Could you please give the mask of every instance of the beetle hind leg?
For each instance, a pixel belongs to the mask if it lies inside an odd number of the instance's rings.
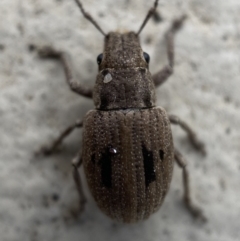
[[[73,172],[73,178],[76,185],[77,190],[79,195],[79,213],[81,214],[84,209],[85,203],[86,203],[86,199],[83,190],[81,180],[80,174],[79,174],[78,170],[82,163],[82,160],[81,155],[79,152],[76,157],[72,160]]]
[[[184,202],[187,208],[193,216],[193,217],[198,218],[205,222],[207,219],[204,215],[202,209],[197,206],[193,203],[191,198],[190,191],[189,182],[190,184],[189,178],[189,174],[188,170],[186,166],[187,165],[186,161],[182,155],[179,151],[175,149],[174,153],[174,157],[176,161],[180,168],[182,168],[183,173],[183,177],[184,195]]]
[[[86,199],[83,191],[81,179],[80,175],[78,171],[82,163],[81,154],[81,152],[79,152],[72,161],[72,173],[74,182],[77,189],[78,194],[79,202],[76,203],[74,200],[74,203],[72,205],[67,208],[66,212],[64,212],[64,218],[66,221],[73,220],[77,220],[84,210]]]

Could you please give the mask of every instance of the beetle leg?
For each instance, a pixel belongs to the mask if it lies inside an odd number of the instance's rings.
[[[53,153],[56,149],[62,142],[74,129],[79,128],[83,126],[83,121],[81,120],[77,120],[76,122],[65,129],[59,136],[59,137],[54,140],[49,146],[43,147],[36,153],[37,155],[40,154],[49,155]]]
[[[81,213],[83,211],[85,203],[86,203],[86,199],[84,194],[83,191],[81,180],[81,178],[79,174],[78,169],[81,165],[82,164],[82,160],[80,152],[79,152],[76,157],[72,160],[73,172],[73,178],[76,185],[77,190],[79,195],[80,202],[79,211]]]
[[[178,117],[174,115],[169,115],[170,122],[173,124],[178,125],[185,131],[186,131],[191,142],[194,146],[194,147],[200,151],[205,155],[206,154],[205,145],[202,141],[199,140],[196,133],[192,130],[187,123],[183,121]]]
[[[54,48],[47,46],[41,48],[39,48],[38,51],[39,56],[43,58],[52,58],[59,59],[62,63],[64,68],[66,79],[66,80],[72,91],[73,91],[83,96],[90,98],[92,98],[92,90],[91,88],[87,88],[78,82],[76,80],[73,76],[73,72],[71,67],[69,55],[67,53],[60,51],[54,49]]]
[[[183,23],[186,18],[186,15],[184,15],[178,19],[175,19],[172,24],[170,28],[166,33],[167,47],[167,51],[168,59],[169,63],[164,67],[160,71],[153,75],[153,80],[156,87],[161,85],[162,84],[172,75],[174,66],[174,38],[175,34],[181,27]]]
[[[202,210],[198,207],[193,204],[192,201],[190,193],[190,189],[189,184],[190,184],[189,177],[189,173],[187,167],[186,168],[187,163],[183,156],[182,155],[179,151],[175,149],[174,153],[174,157],[176,161],[180,168],[182,168],[183,172],[183,177],[184,195],[184,201],[187,208],[191,213],[194,217],[202,219],[203,221],[207,221],[206,217],[203,214]]]

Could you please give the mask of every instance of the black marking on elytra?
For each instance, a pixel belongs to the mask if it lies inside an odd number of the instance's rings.
[[[156,180],[156,176],[154,168],[154,165],[153,152],[148,150],[147,149],[145,145],[142,145],[142,151],[144,163],[145,179],[145,183],[146,187],[148,187],[150,183]]]
[[[95,152],[91,157],[91,161],[94,165],[95,163]]]
[[[99,162],[100,167],[101,165],[101,177],[103,186],[104,186],[107,188],[111,188],[112,186],[112,163],[113,155],[114,157],[117,153],[117,152],[116,148],[112,147],[112,145],[108,145],[106,149],[105,147],[105,152],[102,153]]]
[[[101,157],[99,161],[99,165],[101,166],[101,178],[103,186],[108,187],[106,188],[111,188],[112,186],[112,174],[111,155],[108,151],[108,150],[103,153],[102,153]]]
[[[163,150],[159,150],[159,156],[161,161],[164,161],[164,151]]]

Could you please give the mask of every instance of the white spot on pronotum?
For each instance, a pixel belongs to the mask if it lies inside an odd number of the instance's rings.
[[[112,77],[110,73],[106,74],[108,75],[105,75],[103,82],[105,83],[109,83],[112,79]]]

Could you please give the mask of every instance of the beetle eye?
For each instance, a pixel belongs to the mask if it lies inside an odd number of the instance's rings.
[[[97,60],[98,65],[100,65],[102,61],[103,55],[102,53],[98,55]]]
[[[145,52],[143,52],[143,56],[144,56],[146,62],[149,63],[150,62],[150,58],[149,54],[148,54]]]

